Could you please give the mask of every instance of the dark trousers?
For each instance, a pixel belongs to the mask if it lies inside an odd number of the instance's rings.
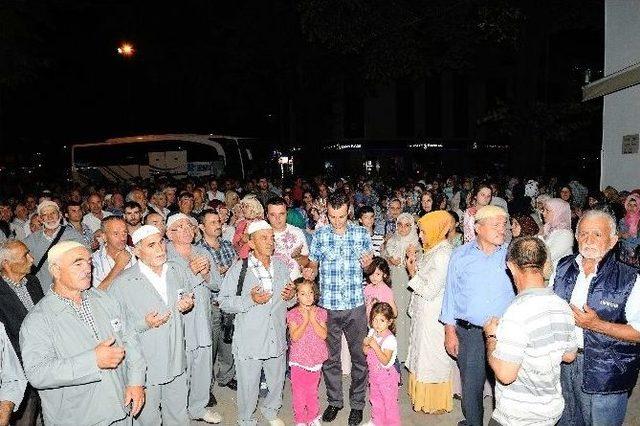
[[[483,391],[485,382],[487,378],[486,348],[482,329],[478,328],[472,328],[466,329],[460,326],[456,326],[456,330],[459,341],[459,349],[457,361],[461,376],[461,404],[464,417],[468,426],[482,426],[484,410],[483,405]]]
[[[40,400],[37,391],[29,385],[27,385],[22,403],[17,411],[12,414],[10,422],[11,426],[35,426],[40,410]]]
[[[330,358],[323,364],[323,372],[329,405],[341,408],[343,407],[342,375],[341,356],[342,332],[345,335],[351,357],[352,366],[351,375],[351,385],[349,395],[351,409],[363,410],[365,403],[367,380],[367,363],[362,348],[363,341],[368,331],[365,305],[347,310],[328,310],[327,331],[328,331],[327,344]]]

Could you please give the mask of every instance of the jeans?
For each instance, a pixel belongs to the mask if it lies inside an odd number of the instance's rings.
[[[579,354],[573,364],[562,364],[561,377],[562,392],[565,402],[565,407],[558,425],[574,426],[615,426],[622,425],[625,417],[628,399],[628,392],[609,394],[590,394],[582,391],[584,355]]]

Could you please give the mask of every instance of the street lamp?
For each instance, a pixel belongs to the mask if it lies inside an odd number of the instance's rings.
[[[124,42],[117,49],[118,54],[125,57],[130,57],[134,55],[135,51],[135,50],[132,44]]]

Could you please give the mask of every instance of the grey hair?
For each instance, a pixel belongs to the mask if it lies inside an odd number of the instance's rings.
[[[5,261],[9,261],[13,260],[13,250],[14,246],[18,240],[12,239],[7,240],[0,243],[0,267]]]
[[[585,219],[601,218],[606,220],[608,222],[610,230],[610,236],[613,237],[617,235],[617,226],[615,218],[609,213],[603,210],[595,209],[585,211],[578,221],[576,228],[576,238],[577,238],[581,223]]]

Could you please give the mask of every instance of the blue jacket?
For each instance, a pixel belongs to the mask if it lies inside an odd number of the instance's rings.
[[[628,392],[635,386],[640,365],[640,345],[623,341],[585,329],[584,334],[584,366],[582,387],[584,392],[602,394]],[[626,325],[625,308],[627,300],[637,278],[637,270],[616,260],[612,250],[603,259],[598,266],[596,276],[591,280],[587,301],[587,305],[597,312],[598,316],[605,321]],[[569,303],[580,270],[574,254],[561,259],[557,265],[554,286],[555,292]]]

